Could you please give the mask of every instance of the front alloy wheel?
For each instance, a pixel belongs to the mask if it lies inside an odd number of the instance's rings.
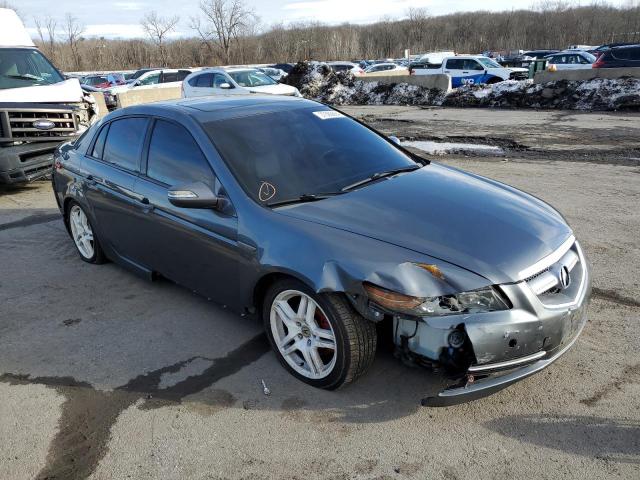
[[[263,317],[267,334],[280,362],[288,371],[301,380],[316,387],[328,389],[336,389],[354,380],[364,373],[373,361],[377,342],[375,325],[362,317],[355,311],[344,295],[335,293],[317,294],[302,283],[293,279],[277,281],[266,294],[263,312]]]
[[[336,341],[334,331],[327,319],[326,315],[315,301],[305,293],[295,290],[285,290],[277,295],[271,306],[270,319],[271,332],[279,352],[291,368],[303,376],[310,379],[321,379],[330,374],[336,363]]]

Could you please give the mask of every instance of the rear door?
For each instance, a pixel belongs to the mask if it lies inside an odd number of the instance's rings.
[[[134,191],[134,186],[139,170],[141,154],[148,125],[148,119],[141,117],[128,117],[115,120],[102,127],[84,162],[87,173],[85,196],[96,220],[95,228],[98,230],[99,238],[121,257],[134,262],[138,248],[136,234],[139,226],[135,220],[139,207],[139,201]]]
[[[182,208],[172,205],[167,198],[169,188],[199,181],[208,185],[214,192],[221,194],[223,190],[201,148],[191,135],[181,124],[165,119],[156,119],[146,150],[146,165],[134,188],[143,201],[141,224],[141,240],[146,247],[141,259],[149,268],[218,302],[225,303],[237,293],[238,283],[239,253],[237,241],[237,219],[231,205],[223,211],[208,209]]]

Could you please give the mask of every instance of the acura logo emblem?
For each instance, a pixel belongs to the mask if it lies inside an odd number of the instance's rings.
[[[42,130],[49,130],[55,127],[55,123],[49,120],[44,119],[40,119],[33,122],[33,127]]]
[[[571,282],[570,274],[568,268],[564,265],[560,270],[559,275],[559,279],[561,287],[564,289],[568,288]]]

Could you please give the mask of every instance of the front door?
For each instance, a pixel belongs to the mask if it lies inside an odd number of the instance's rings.
[[[237,240],[237,218],[232,208],[222,211],[211,209],[186,208],[176,207],[168,201],[168,188],[198,181],[205,183],[214,191],[220,194],[222,189],[201,149],[193,138],[183,126],[168,120],[156,119],[149,143],[145,173],[136,181],[135,190],[144,203],[141,212],[142,235],[141,242],[145,247],[141,254],[143,262],[153,270],[178,283],[186,286],[220,303],[225,303],[237,296],[239,263],[242,259]]]

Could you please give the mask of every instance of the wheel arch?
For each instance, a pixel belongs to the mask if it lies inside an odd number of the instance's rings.
[[[252,306],[259,315],[261,315],[264,299],[267,292],[272,285],[281,280],[291,279],[299,281],[316,292],[316,290],[311,282],[303,277],[287,271],[272,271],[261,276],[253,287]]]

